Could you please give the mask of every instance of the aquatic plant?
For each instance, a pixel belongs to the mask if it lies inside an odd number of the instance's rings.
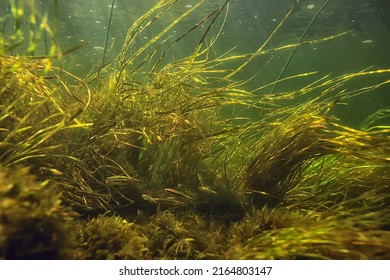
[[[303,45],[335,40],[346,33],[303,41],[304,33],[297,43],[271,48],[269,44],[297,7],[298,0],[263,44],[250,54],[214,54],[213,47],[217,43],[227,17],[228,0],[173,39],[168,32],[206,2],[202,0],[175,18],[165,21],[160,31],[141,46],[136,42],[153,24],[170,15],[178,0],[160,0],[128,29],[122,49],[112,62],[105,61],[110,50],[105,47],[102,61],[83,80],[62,68],[62,57],[80,49],[80,45],[63,52],[58,45],[58,34],[48,24],[48,14],[41,15],[35,10],[34,1],[12,1],[10,17],[14,18],[15,33],[1,35],[0,58],[0,158],[3,194],[0,198],[0,222],[16,221],[11,228],[0,223],[0,245],[3,258],[151,259],[388,259],[390,183],[389,109],[385,108],[367,117],[360,127],[348,127],[331,114],[335,107],[389,84],[389,69],[369,69],[355,73],[315,78],[316,72],[303,73],[283,78],[284,68],[276,81],[250,89],[246,86],[260,77],[256,76],[243,80],[237,77],[257,58],[285,50],[294,50]],[[188,56],[175,60],[167,59],[171,50],[202,26],[206,26]],[[33,250],[17,249],[18,255],[10,255],[8,248],[14,248],[11,232],[25,232],[25,225],[46,242],[22,234],[18,242]],[[315,79],[299,89],[277,92],[277,85],[309,77]],[[20,12],[31,14],[30,23],[40,21],[39,29],[30,28],[26,31],[20,27]],[[47,34],[52,46],[50,53],[37,54],[43,34]],[[60,201],[81,215],[69,229],[70,215]],[[48,228],[45,232],[31,223],[33,212]],[[72,246],[68,239],[55,239],[55,235],[73,237],[75,242]],[[351,85],[357,80],[366,80],[365,85],[357,88]],[[36,176],[36,183],[23,166]],[[15,172],[21,172],[21,178],[14,178]],[[49,215],[38,212],[49,208]]]
[[[149,252],[147,246],[148,239],[139,232],[135,225],[119,217],[102,217],[94,218],[86,222],[80,222],[75,229],[75,235],[78,239],[80,245],[74,252],[74,258],[79,259],[146,259]]]
[[[71,257],[70,253],[75,244],[70,231],[75,213],[61,204],[60,196],[55,190],[49,181],[37,182],[35,177],[27,173],[29,168],[23,167],[19,167],[12,169],[0,166],[0,259],[62,259]]]
[[[269,210],[265,208],[232,229],[232,237],[227,258],[236,259],[387,259],[389,255],[389,248],[386,241],[389,237],[388,226],[389,211],[380,211],[375,214],[369,213],[364,214],[353,211],[343,214],[338,213],[306,211],[294,212],[290,209],[278,210]],[[378,217],[379,212],[385,216]],[[252,230],[257,227],[257,231]],[[239,236],[242,240],[237,240]]]

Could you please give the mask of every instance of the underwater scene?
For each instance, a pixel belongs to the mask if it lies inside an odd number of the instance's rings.
[[[0,259],[50,259],[93,260],[131,259],[146,260],[175,259],[194,260],[263,259],[267,260],[348,259],[373,260],[390,258],[390,2],[378,0],[51,0],[0,0]]]

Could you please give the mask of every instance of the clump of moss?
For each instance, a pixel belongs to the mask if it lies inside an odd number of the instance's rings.
[[[69,257],[68,253],[72,245],[72,239],[69,233],[69,227],[72,222],[73,213],[61,204],[59,193],[54,192],[47,181],[40,183],[35,180],[34,176],[28,174],[28,168],[22,167],[16,168],[12,170],[0,166],[0,259],[61,259]]]
[[[207,222],[202,217],[192,213],[188,213],[185,215],[178,215],[168,211],[159,211],[151,217],[139,217],[139,222],[132,223],[123,218],[116,216],[99,216],[88,221],[79,223],[76,227],[76,234],[79,240],[79,246],[74,252],[73,257],[76,259],[188,259],[221,258],[223,236],[220,231],[221,227],[216,224],[211,224]],[[209,242],[213,240],[216,242]]]
[[[252,214],[247,214],[241,221],[234,224],[230,228],[227,237],[230,248],[245,242],[252,237],[269,230],[273,230],[290,227],[299,223],[302,224],[309,224],[312,220],[310,215],[304,214],[304,211],[294,211],[283,208],[270,208],[265,206],[261,209],[254,210]]]
[[[153,217],[145,228],[145,232],[150,240],[149,245],[154,255],[154,259],[198,259],[200,253],[206,250],[207,246],[206,245],[207,240],[200,234],[199,228],[205,227],[202,219],[196,219],[196,215],[176,215],[167,211],[157,213],[154,217]]]
[[[147,238],[138,232],[137,227],[132,223],[130,223],[125,219],[115,216],[108,217],[104,216],[99,216],[88,221],[79,223],[76,227],[76,231],[79,241],[79,248],[75,249],[74,258],[79,259],[143,259],[147,258],[148,251],[147,244]]]

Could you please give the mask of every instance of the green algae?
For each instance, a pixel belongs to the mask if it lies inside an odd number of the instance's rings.
[[[169,46],[165,46],[167,31],[191,13],[186,13],[170,22],[141,48],[134,50],[133,45],[146,26],[150,26],[179,1],[161,1],[136,21],[129,30],[121,52],[116,59],[82,79],[61,68],[62,52],[44,17],[37,16],[42,21],[41,30],[52,34],[53,52],[45,57],[9,54],[19,42],[4,36],[0,56],[0,161],[2,168],[0,174],[0,246],[1,258],[138,259],[389,259],[390,150],[389,125],[384,122],[390,115],[386,107],[366,119],[360,128],[348,127],[331,115],[332,108],[389,83],[389,69],[374,69],[336,76],[326,76],[300,89],[269,94],[254,94],[260,89],[247,90],[242,86],[248,81],[234,80],[235,76],[257,56],[277,52],[284,48],[295,48],[307,42],[267,50],[267,42],[252,54],[213,56],[211,48],[218,38],[207,38],[209,28],[188,57],[163,64],[164,51],[155,59],[160,48],[169,49],[193,31],[192,27]],[[224,16],[228,1],[221,7],[199,21],[219,29],[216,19]],[[348,86],[356,79],[366,80],[367,84],[358,89],[348,90]],[[246,117],[246,111],[258,111],[260,117]],[[337,38],[336,36],[309,41],[313,44]],[[297,79],[315,74],[304,73],[286,79]],[[224,67],[232,62],[239,63],[237,68]],[[17,27],[18,41],[24,38]],[[281,26],[294,9],[281,21]]]

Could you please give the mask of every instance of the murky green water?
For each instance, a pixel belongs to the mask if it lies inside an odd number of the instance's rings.
[[[321,76],[331,73],[336,75],[359,71],[370,67],[385,68],[390,66],[390,55],[388,49],[390,42],[389,30],[390,26],[388,15],[390,10],[388,1],[366,0],[310,0],[299,1],[290,17],[268,44],[267,48],[322,38],[348,31],[347,35],[321,44],[307,45],[259,57],[240,74],[240,78],[246,79],[261,70],[256,79],[246,85],[248,88],[274,82],[279,76],[284,77],[305,72],[318,71],[319,75],[314,77],[281,83],[272,88],[266,88],[262,92],[290,90],[298,88]],[[89,42],[84,48],[68,55],[64,59],[64,67],[80,77],[86,75],[92,67],[100,64],[104,55],[105,63],[113,60],[121,49],[127,31],[134,21],[158,1],[114,1],[110,0],[94,1],[60,0],[58,15],[59,43],[63,50],[74,47],[82,42]],[[265,41],[295,2],[291,0],[276,1],[270,0],[234,0],[230,3],[226,21],[218,41],[213,48],[214,54],[221,54],[233,48],[232,54],[251,53],[260,47]],[[390,102],[388,95],[389,87],[383,87],[380,94],[373,94],[355,99],[347,110],[338,109],[335,113],[344,119],[347,124],[358,125],[365,116]],[[159,33],[164,26],[198,2],[194,0],[183,1],[176,4],[174,8],[155,23],[152,28],[147,29],[137,43],[141,46]],[[171,29],[168,42],[175,39],[209,13],[219,7],[224,1],[208,1],[181,23]],[[207,26],[205,25],[170,50],[167,60],[178,59],[190,54]],[[43,1],[37,1],[37,10],[42,12],[54,10],[54,1]],[[40,48],[35,53],[45,54],[48,50],[47,39],[43,35]],[[1,15],[7,12],[7,1],[1,1]],[[11,25],[9,21],[1,23],[6,34]],[[111,6],[114,2],[110,21]]]

